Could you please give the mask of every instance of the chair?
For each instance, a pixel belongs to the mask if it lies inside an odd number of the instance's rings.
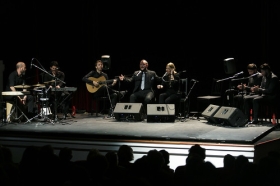
[[[280,98],[280,81],[279,79],[278,86],[277,95],[276,100],[275,100],[272,105],[270,102],[263,102],[260,107],[260,114],[259,118],[260,118],[262,122],[267,121],[271,122],[273,124],[279,124],[280,116],[280,104],[279,106]]]
[[[95,114],[97,118],[99,113],[103,113],[106,109],[106,101],[109,101],[109,97],[107,96],[100,96],[102,97],[95,98],[93,101],[92,103],[91,101],[91,115],[93,115],[93,111],[94,111],[93,107],[93,103],[95,102],[96,103],[95,112]],[[101,111],[100,109],[101,108],[100,106],[103,102],[103,106]]]
[[[198,96],[197,99],[197,109],[198,113],[202,113],[210,104],[218,105],[222,105],[222,101],[223,87],[223,81],[217,81],[218,79],[213,78],[212,81],[211,90],[210,95],[204,96]]]

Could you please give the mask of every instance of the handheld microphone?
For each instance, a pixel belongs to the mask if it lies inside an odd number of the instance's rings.
[[[238,73],[233,76],[237,76],[244,73],[243,72],[243,71],[242,71]]]
[[[196,82],[200,82],[198,80],[193,79],[190,81]]]
[[[31,61],[30,69],[32,69],[32,67],[33,63],[32,63],[34,59],[33,57]]]
[[[167,72],[162,76],[165,77],[168,73]]]

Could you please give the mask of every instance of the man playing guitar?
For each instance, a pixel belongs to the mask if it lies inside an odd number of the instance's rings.
[[[108,81],[108,76],[106,73],[102,72],[103,68],[103,63],[100,59],[95,62],[95,66],[96,70],[92,70],[81,79],[86,83],[87,89],[91,94],[92,92],[92,100],[97,99],[100,97],[106,97],[110,96],[111,103],[111,107],[109,112],[108,115],[111,116],[117,102],[119,96],[123,97],[124,96],[124,92],[123,91],[118,94],[118,91],[114,90],[112,87],[117,83],[117,79],[109,80]],[[112,83],[110,85],[106,84],[108,83]]]

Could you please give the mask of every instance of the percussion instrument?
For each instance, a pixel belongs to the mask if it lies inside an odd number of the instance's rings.
[[[17,88],[21,88],[24,89],[32,87],[29,85],[16,85],[13,87]]]
[[[45,84],[41,84],[40,85],[39,83],[31,86],[35,87],[45,87]]]
[[[43,83],[45,84],[52,83],[56,81],[54,80],[50,80],[52,81],[47,81]]]

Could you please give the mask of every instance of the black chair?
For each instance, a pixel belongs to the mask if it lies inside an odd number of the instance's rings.
[[[211,90],[210,95],[204,96],[198,96],[197,99],[197,109],[198,113],[202,113],[210,104],[218,105],[222,105],[223,85],[223,81],[218,81],[218,79],[213,78],[212,81]]]

